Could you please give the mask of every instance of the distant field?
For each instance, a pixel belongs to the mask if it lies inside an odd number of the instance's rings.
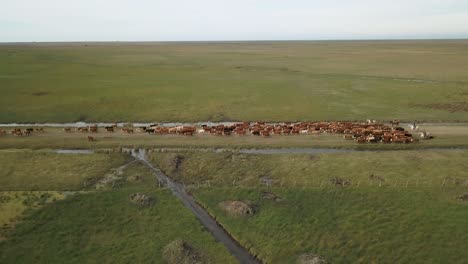
[[[354,42],[261,42],[239,43],[116,43],[9,45],[0,45],[0,122],[144,121],[269,120],[275,121],[292,120],[362,120],[367,118],[382,119],[449,121],[468,121],[468,40],[458,41],[394,41]]]

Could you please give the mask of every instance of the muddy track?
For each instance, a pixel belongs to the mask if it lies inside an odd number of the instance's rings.
[[[167,186],[177,198],[179,198],[182,202],[197,218],[201,223],[215,238],[217,240],[225,246],[228,250],[241,264],[262,263],[252,255],[228,234],[205,209],[198,204],[193,197],[184,190],[183,186],[173,181],[160,170],[154,166],[147,160],[145,150],[132,150],[132,156],[136,158],[153,171],[161,184]]]

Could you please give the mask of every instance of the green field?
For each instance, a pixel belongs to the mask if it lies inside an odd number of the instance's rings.
[[[91,43],[0,45],[0,122],[49,122],[98,121],[154,121],[293,120],[363,120],[367,118],[386,120],[397,118],[403,120],[468,121],[468,54],[466,40],[452,41],[408,41],[292,42],[195,43]]]
[[[47,191],[54,190],[58,191],[71,190],[79,190],[83,188],[83,183],[88,179],[100,178],[113,167],[117,167],[123,164],[128,158],[122,155],[95,154],[87,155],[66,155],[56,154],[49,151],[0,151],[0,191],[25,191],[38,190]]]
[[[5,151],[0,154],[2,168],[7,168],[10,173],[0,173],[0,207],[1,211],[0,220],[0,263],[166,263],[164,251],[167,245],[176,240],[186,241],[193,249],[202,263],[236,263],[227,250],[206,231],[188,209],[166,189],[159,188],[154,175],[140,163],[133,163],[121,169],[116,169],[130,158],[120,154],[90,154],[86,155],[56,154],[46,151]],[[129,196],[137,192],[152,196],[155,200],[154,205],[150,207],[137,206],[130,201]],[[85,186],[81,184],[90,177],[96,179],[93,186]],[[51,191],[29,191],[33,189],[49,190]],[[7,189],[16,191],[3,191]]]
[[[222,153],[176,152],[150,153],[153,162],[179,182],[195,186],[208,184],[212,187],[236,187],[255,188],[262,187],[261,178],[269,178],[272,182],[271,187],[332,187],[330,179],[336,177],[349,180],[353,186],[366,187],[386,186],[391,187],[441,187],[442,185],[454,187],[468,183],[468,151],[426,151],[370,151],[347,153],[306,154],[286,154],[264,155],[243,154],[230,152]]]
[[[179,152],[151,153],[152,161],[179,182],[183,182],[191,191],[200,203],[206,207],[231,234],[266,263],[295,263],[299,256],[305,253],[319,254],[332,263],[464,263],[468,256],[465,249],[467,227],[464,220],[468,215],[468,203],[457,198],[468,192],[468,171],[466,163],[468,151],[385,151],[379,152],[318,154],[314,155],[299,154],[261,155],[226,153],[195,153]],[[220,208],[219,203],[228,200],[248,201],[257,212],[251,216],[231,216]],[[279,200],[263,197],[262,192],[273,193]],[[271,180],[271,187],[267,187],[263,182],[265,178]],[[335,184],[334,179],[344,180],[345,184]]]
[[[455,200],[457,192],[426,188],[416,189],[373,188],[345,189],[334,188],[300,189],[269,189],[284,200],[278,202],[262,199],[260,192],[266,189],[209,189],[196,192],[196,196],[243,245],[249,248],[266,263],[295,263],[300,254],[309,253],[319,254],[332,263],[466,263],[468,253],[465,249],[468,229],[465,220],[468,216],[468,205]],[[244,217],[231,217],[218,207],[218,203],[226,200],[248,200],[258,207],[256,215]]]

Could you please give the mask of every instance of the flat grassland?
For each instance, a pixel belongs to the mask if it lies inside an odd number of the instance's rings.
[[[358,41],[296,42],[184,43],[91,43],[0,45],[0,123],[17,122],[133,121],[196,121],[253,120],[276,121],[313,120],[363,120],[367,118],[385,120],[468,121],[468,53],[466,40],[452,41]]]
[[[88,178],[97,178],[101,177],[112,168],[123,164],[127,158],[125,156],[116,154],[112,155],[107,154],[73,155],[64,155],[53,153],[49,151],[0,151],[0,191],[48,191],[53,190],[58,191],[75,190],[79,190],[83,188],[83,182]]]
[[[319,254],[332,263],[463,263],[468,256],[465,247],[468,229],[464,221],[468,215],[467,198],[459,199],[463,194],[468,194],[468,171],[466,163],[468,151],[386,151],[358,153],[258,155],[233,153],[189,153],[179,152],[151,153],[152,160],[174,179],[185,184],[201,204],[207,208],[234,237],[266,263],[294,263],[304,253]],[[231,216],[218,205],[227,200],[243,201],[251,205],[257,213],[252,215]],[[271,183],[270,187],[266,186],[265,181]]]
[[[227,250],[206,231],[188,209],[166,189],[159,188],[152,173],[140,163],[129,164],[125,167],[119,167],[129,161],[129,157],[119,154],[56,154],[45,150],[37,151],[26,151],[17,150],[0,152],[0,165],[2,169],[0,173],[0,263],[93,263],[97,261],[105,263],[162,263],[164,258],[164,248],[174,240],[185,240],[192,248],[202,263],[236,263]],[[154,197],[154,205],[149,207],[134,205],[128,197],[134,193],[141,193]],[[94,180],[93,184],[83,184],[90,179]],[[177,254],[186,254],[182,248]]]

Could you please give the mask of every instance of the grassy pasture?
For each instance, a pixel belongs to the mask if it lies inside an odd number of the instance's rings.
[[[126,159],[120,154],[61,155],[43,151],[5,151],[0,154],[0,161],[16,174],[11,175],[22,180],[14,181],[12,177],[3,178],[2,187],[15,188],[27,190],[35,188],[60,191],[0,191],[0,226],[0,263],[164,263],[162,259],[163,248],[169,243],[177,239],[185,240],[200,253],[203,263],[236,263],[224,246],[216,242],[210,234],[204,230],[195,217],[166,189],[159,189],[153,174],[140,163],[133,163],[125,167],[121,172],[110,169],[120,166]],[[102,189],[84,188],[79,180],[84,180],[84,176],[80,178],[80,171],[104,180],[109,172],[113,172],[115,182],[108,182]],[[147,194],[155,198],[155,205],[147,208],[134,205],[129,200],[130,194],[137,192]],[[40,178],[31,177],[31,171],[41,170]],[[29,163],[23,164],[24,157],[29,157]],[[74,191],[65,193],[60,190],[74,189]],[[31,185],[29,181],[39,184]],[[62,165],[56,169],[57,164]]]
[[[468,255],[465,249],[468,227],[465,222],[468,212],[468,204],[456,201],[456,195],[467,190],[446,190],[426,188],[413,189],[393,188],[361,188],[355,189],[326,188],[290,189],[269,189],[284,200],[278,202],[262,199],[260,193],[262,189],[247,189],[221,188],[203,189],[195,192],[197,199],[209,209],[233,236],[267,263],[296,263],[297,258],[303,253],[314,253],[322,256],[332,263],[465,263]],[[218,207],[218,203],[227,200],[248,200],[257,206],[257,212],[254,216],[240,217],[231,217]]]
[[[332,186],[330,179],[334,177],[338,177],[349,180],[355,188],[358,183],[360,187],[396,186],[403,188],[433,187],[465,185],[468,183],[468,151],[391,151],[377,152],[368,151],[364,152],[313,154],[288,154],[260,155],[228,153],[214,153],[184,152],[176,153],[166,152],[149,154],[153,161],[164,171],[179,181],[192,185],[204,185],[209,184],[213,187],[262,187],[260,178],[271,178],[273,187],[319,187]]]
[[[467,40],[454,41],[278,42],[212,43],[88,43],[17,45],[0,45],[0,122],[131,121],[181,121],[264,120],[268,121],[299,120],[362,120],[367,118],[386,119],[449,121],[468,121],[468,53],[465,48]]]
[[[44,191],[79,190],[83,188],[83,182],[89,178],[97,178],[101,177],[112,168],[122,165],[127,159],[125,156],[116,154],[102,154],[76,155],[58,154],[47,151],[0,151],[0,191],[19,191],[42,190]]]
[[[173,178],[186,184],[199,202],[205,206],[236,239],[267,263],[294,263],[302,253],[318,253],[333,263],[463,263],[468,256],[464,247],[466,239],[466,226],[464,220],[468,215],[468,204],[456,198],[468,191],[468,169],[466,163],[468,151],[387,151],[383,152],[343,153],[308,155],[303,154],[261,155],[226,153],[151,153],[152,160]],[[219,203],[227,200],[250,201],[258,211],[254,216],[236,217],[229,216],[219,207]],[[334,185],[330,180],[335,177],[349,181],[345,187]],[[279,201],[263,198],[262,191],[272,192],[279,197]],[[261,181],[262,177],[270,179],[273,184],[268,188]]]
[[[0,242],[6,238],[8,231],[12,229],[21,217],[29,210],[38,209],[47,204],[65,198],[65,196],[59,192],[51,191],[53,192],[35,191],[11,191],[7,192],[0,192]]]
[[[156,199],[155,205],[149,208],[140,208],[130,203],[128,196],[136,189],[123,189],[78,195],[54,203],[32,213],[16,226],[15,230],[10,239],[0,245],[0,263],[147,263],[164,263],[162,259],[162,252],[165,245],[176,239],[182,239],[187,241],[203,254],[205,263],[235,263],[225,248],[214,240],[211,235],[202,228],[194,216],[167,190],[151,190],[139,188],[138,191],[151,195]]]

